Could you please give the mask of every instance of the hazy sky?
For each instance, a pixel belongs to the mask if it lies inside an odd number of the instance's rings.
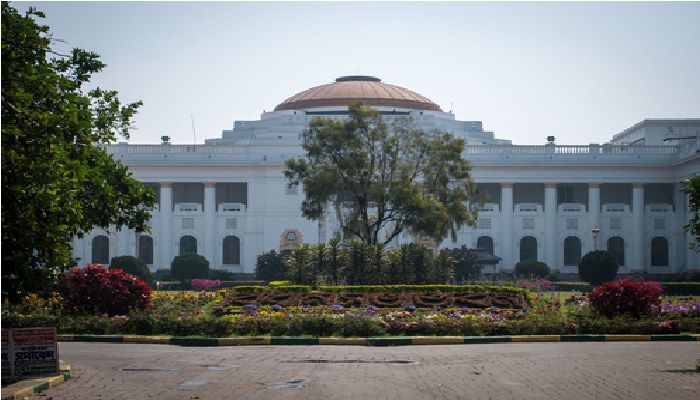
[[[480,120],[500,138],[512,139],[515,144],[543,144],[547,135],[555,135],[559,144],[603,143],[616,133],[646,118],[700,118],[700,3],[248,3],[125,3],[13,2],[20,11],[32,5],[45,12],[55,37],[65,40],[69,45],[98,52],[108,67],[93,80],[101,87],[118,90],[125,101],[143,100],[130,143],[158,143],[161,135],[170,135],[175,144],[193,143],[191,115],[195,118],[197,144],[221,135],[221,130],[231,128],[234,120],[253,120],[288,97],[313,86],[332,82],[338,76],[358,73],[378,76],[385,82],[409,88],[429,98],[461,120]]]

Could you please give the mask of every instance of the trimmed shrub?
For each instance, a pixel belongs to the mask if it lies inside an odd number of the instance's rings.
[[[587,253],[581,260],[578,268],[580,278],[585,281],[597,286],[605,282],[613,281],[617,275],[618,267],[618,262],[616,257],[610,252],[600,250]]]
[[[183,254],[175,257],[172,263],[171,274],[174,279],[182,281],[189,281],[194,278],[202,278],[200,279],[208,278],[209,272],[209,262],[203,256],[195,254]]]
[[[119,315],[125,315],[132,310],[149,308],[151,299],[151,288],[139,277],[126,273],[120,269],[106,269],[98,264],[89,264],[83,269],[75,269],[70,273],[61,277],[62,285],[62,295],[66,303],[66,309],[77,314],[106,314],[110,316]]]
[[[256,268],[256,278],[263,281],[270,281],[285,280],[287,277],[287,272],[286,265],[284,261],[285,254],[289,252],[281,252],[279,253],[274,250],[262,254],[257,257]]]
[[[454,267],[454,278],[456,282],[462,282],[466,280],[477,280],[481,275],[483,267],[480,263],[478,253],[473,249],[468,248],[464,245],[459,248],[455,248],[451,250],[453,258],[455,262]]]
[[[592,292],[588,295],[592,309],[599,314],[609,318],[620,315],[628,314],[635,318],[639,318],[644,315],[648,315],[653,313],[656,307],[660,305],[662,290],[661,285],[657,282],[650,281],[642,282],[637,282],[629,280],[624,280],[616,282],[607,282],[600,285]]]
[[[550,269],[545,262],[531,260],[526,261],[521,261],[516,264],[515,268],[515,272],[518,277],[529,278],[546,278],[550,273]]]
[[[140,277],[144,281],[148,283],[152,288],[154,282],[152,274],[145,263],[141,260],[132,256],[121,256],[111,258],[109,269],[121,269],[126,273]]]
[[[226,281],[233,281],[235,280],[234,273],[231,272],[225,269],[210,269],[209,274],[209,279],[215,280]]]

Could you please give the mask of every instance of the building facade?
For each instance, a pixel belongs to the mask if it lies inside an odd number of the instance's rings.
[[[551,136],[543,145],[514,145],[483,129],[481,121],[460,121],[428,99],[412,91],[366,76],[348,76],[294,95],[254,121],[236,121],[232,130],[224,130],[221,138],[207,140],[204,145],[174,145],[165,140],[161,144],[149,145],[121,143],[109,146],[106,151],[129,167],[134,176],[157,193],[150,232],[137,233],[126,229],[97,229],[73,241],[73,256],[80,259],[80,266],[88,262],[108,263],[112,256],[133,255],[145,261],[151,269],[169,268],[174,256],[192,251],[205,256],[213,267],[243,273],[253,273],[257,256],[265,251],[292,248],[300,243],[324,242],[340,232],[331,214],[318,222],[301,218],[302,190],[287,189],[283,173],[285,159],[303,155],[298,136],[314,117],[347,118],[347,104],[360,100],[380,111],[386,119],[411,118],[418,128],[446,130],[466,141],[464,157],[471,162],[479,197],[486,200],[475,227],[463,227],[455,242],[448,238],[438,246],[451,248],[463,245],[485,248],[502,259],[497,269],[510,271],[517,261],[532,259],[546,262],[553,269],[565,273],[575,272],[580,257],[593,249],[608,249],[618,256],[621,272],[645,271],[654,273],[700,271],[700,255],[687,247],[693,239],[682,229],[689,219],[687,196],[680,192],[682,180],[700,172],[700,119],[647,119],[612,137],[607,144],[557,145]],[[394,245],[423,239],[406,232],[394,241]]]

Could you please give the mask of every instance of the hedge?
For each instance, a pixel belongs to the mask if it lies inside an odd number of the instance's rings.
[[[663,292],[664,295],[682,296],[700,296],[700,282],[662,282]],[[584,283],[574,282],[554,282],[553,285],[555,291],[573,291],[590,292],[595,288],[592,285]]]
[[[379,292],[392,293],[415,292],[460,292],[483,291],[483,290],[519,293],[527,293],[525,289],[508,286],[465,285],[363,285],[341,286],[322,286],[319,287],[318,291],[328,293],[351,292],[374,293]],[[308,285],[291,285],[287,286],[247,286],[233,287],[228,290],[239,292],[258,292],[273,291],[283,293],[305,293],[313,291],[312,287]]]

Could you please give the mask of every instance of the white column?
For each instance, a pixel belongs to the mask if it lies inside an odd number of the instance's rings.
[[[172,201],[172,183],[161,182],[160,185],[160,227],[159,239],[160,257],[160,268],[170,268],[173,256],[172,247],[172,241],[173,237],[172,230],[173,206]]]
[[[545,261],[552,270],[560,268],[557,262],[557,247],[558,240],[556,218],[557,211],[556,190],[556,184],[548,183],[544,183],[545,197],[544,211],[545,231]]]
[[[120,230],[117,233],[117,254],[114,256],[120,256],[131,255],[129,243],[130,237],[130,231],[127,226],[122,226]]]
[[[632,190],[632,242],[631,251],[632,261],[629,265],[630,269],[633,270],[643,271],[646,269],[645,256],[647,249],[644,242],[645,237],[644,232],[644,189],[643,184],[635,183]]]
[[[215,267],[216,221],[216,184],[213,182],[204,182],[204,242],[203,244],[204,256],[209,262],[211,267]]]
[[[513,228],[512,224],[513,218],[513,183],[502,183],[501,186],[501,259],[502,257],[501,266],[505,269],[514,269],[513,246]]]
[[[596,183],[588,183],[588,207],[589,225],[589,229],[599,229],[600,233],[600,212],[601,208],[600,199],[600,184]],[[598,240],[597,247],[598,250],[603,250],[607,246],[603,246],[600,235],[596,238],[591,237],[592,241],[589,247],[589,251],[595,250],[596,246],[595,240]]]

